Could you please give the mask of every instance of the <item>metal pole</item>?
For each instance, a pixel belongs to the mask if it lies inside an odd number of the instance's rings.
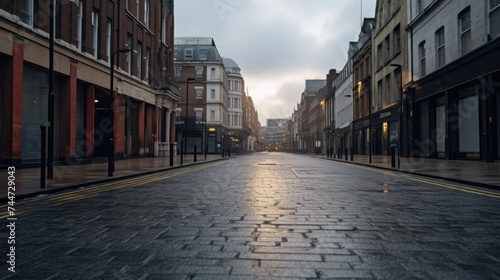
[[[183,165],[183,154],[182,156],[183,147],[184,143],[182,142],[184,142],[182,138],[181,140],[180,147],[181,155],[180,160],[180,164]]]
[[[173,166],[174,162],[174,158],[173,154],[174,144],[172,143],[170,143],[170,163],[169,161],[170,166]]]
[[[40,188],[44,189],[46,184],[46,177],[45,179],[46,171],[46,149],[47,145],[46,140],[46,128],[45,124],[40,126],[41,132],[41,163],[40,182]]]
[[[197,162],[197,146],[195,143],[194,148],[194,162]]]
[[[53,157],[54,151],[53,152],[54,141],[54,48],[55,30],[54,26],[55,10],[55,0],[50,0],[50,8],[49,41],[49,76],[48,117],[49,126],[48,129],[48,155],[47,178],[53,178]]]
[[[108,176],[111,177],[113,176],[114,168],[113,169],[114,163],[114,140],[113,142],[114,134],[114,82],[114,56],[116,52],[112,52],[114,53],[111,53],[110,62],[110,86],[109,91],[110,89],[111,103],[111,111],[110,115],[111,131],[110,143],[108,147]]]

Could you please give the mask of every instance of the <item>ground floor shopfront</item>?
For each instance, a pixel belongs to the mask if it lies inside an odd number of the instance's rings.
[[[409,140],[410,146],[409,157],[424,157],[450,159],[461,159],[478,160],[492,162],[500,159],[500,97],[500,68],[498,64],[500,60],[500,38],[480,49],[475,50],[457,61],[409,85],[410,89],[407,104],[409,108]]]
[[[155,92],[142,85],[136,86],[123,77],[116,87],[118,93],[112,96],[109,90],[109,78],[101,79],[110,69],[97,65],[94,72],[90,72],[89,61],[81,62],[57,55],[56,61],[65,62],[56,67],[53,90],[54,95],[53,152],[54,161],[64,164],[77,164],[103,157],[108,157],[113,142],[116,159],[140,156],[166,156],[168,144],[175,138],[175,123],[174,108],[175,99],[169,98],[173,95],[165,91]],[[48,126],[49,112],[49,82],[47,64],[24,60],[24,45],[13,42],[14,51],[10,54],[0,54],[0,122],[2,127],[0,134],[1,147],[0,158],[2,164],[27,165],[40,164],[41,154],[41,125]]]

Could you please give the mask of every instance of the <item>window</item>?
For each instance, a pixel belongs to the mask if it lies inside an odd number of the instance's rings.
[[[215,68],[211,68],[211,78],[214,79],[215,79],[216,75],[216,70],[215,72],[216,69]]]
[[[195,91],[196,91],[195,96],[196,99],[202,99],[203,97],[203,89],[201,88],[196,88]]]
[[[144,23],[147,29],[148,28],[149,30],[149,25],[150,9],[150,0],[145,0],[144,13]]]
[[[197,110],[195,111],[196,117],[196,121],[198,122],[202,120],[202,115],[203,111],[201,110]]]
[[[184,52],[184,56],[185,60],[192,60],[193,58],[193,50],[191,49],[185,49]]]
[[[166,22],[166,11],[164,8],[162,12],[161,30],[161,35],[162,43],[166,44],[166,31],[167,27]]]
[[[207,60],[208,56],[208,50],[206,49],[199,49],[199,60]]]
[[[96,58],[97,58],[98,52],[98,33],[99,29],[98,22],[99,17],[97,11],[93,10],[92,13],[92,55]]]
[[[394,53],[397,54],[401,51],[400,34],[400,26],[399,23],[393,31],[394,49]]]
[[[385,62],[386,62],[390,60],[391,58],[392,60],[391,46],[390,35],[388,35],[385,39],[386,51],[386,55],[384,63]]]
[[[150,48],[148,48],[146,49],[146,53],[145,70],[145,79],[149,84],[149,76],[150,60]]]
[[[216,97],[215,89],[211,89],[211,99],[215,99]]]
[[[140,0],[136,0],[136,18],[139,19],[140,15]]]
[[[416,5],[416,11],[417,15],[421,13],[423,10],[423,1],[425,0],[417,0]]]
[[[382,107],[382,99],[383,95],[382,84],[382,80],[379,80],[377,84],[378,94],[377,102],[378,108],[379,109],[383,108]]]
[[[181,76],[182,72],[182,68],[180,67],[175,67],[175,76]]]
[[[78,50],[82,51],[82,35],[83,17],[83,1],[79,1],[77,16],[77,46]]]
[[[435,36],[436,38],[436,68],[439,68],[445,65],[445,39],[444,26],[437,31]]]
[[[386,104],[388,104],[394,100],[393,96],[395,95],[391,90],[391,76],[389,73],[385,78],[386,90],[386,94],[384,95],[389,102],[383,102],[384,106]]]
[[[421,77],[426,75],[426,58],[425,45],[425,41],[424,41],[419,44],[419,61]]]
[[[497,37],[500,33],[500,0],[490,0],[489,24],[490,28],[489,33],[490,31],[490,37],[493,38]]]
[[[106,40],[106,50],[107,62],[110,63],[111,63],[111,52],[112,34],[112,23],[110,19],[107,20]]]
[[[34,7],[33,0],[23,0],[22,4],[21,17],[22,22],[23,22],[29,25],[29,26],[33,26],[33,19]]]
[[[210,121],[215,121],[215,110],[211,110],[210,113]]]
[[[461,55],[464,55],[470,51],[472,46],[471,37],[471,25],[470,8],[467,8],[459,14],[459,20],[460,42],[460,47]]]
[[[127,66],[127,70],[128,74],[131,74],[132,65],[131,56],[129,52],[126,57]],[[132,50],[132,35],[128,33],[127,36],[127,42],[126,46],[130,49]]]
[[[137,60],[136,69],[137,78],[142,79],[142,44],[139,40],[137,43],[136,55],[137,53],[136,62]]]
[[[380,43],[377,47],[377,58],[378,56],[377,67],[380,68],[382,66],[383,62],[383,56],[382,47],[382,43]]]
[[[196,72],[197,77],[198,76],[202,76],[203,74],[203,67],[197,67],[195,68]]]

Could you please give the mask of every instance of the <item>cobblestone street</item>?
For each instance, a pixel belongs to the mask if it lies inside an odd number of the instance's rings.
[[[500,279],[500,191],[468,188],[462,185],[390,171],[352,165],[301,155],[278,153],[264,153],[239,157],[198,167],[190,167],[165,177],[152,180],[144,177],[34,198],[16,203],[19,215],[16,225],[16,274],[4,268],[0,271],[0,279]],[[1,248],[5,265],[8,229],[4,224],[1,231]]]

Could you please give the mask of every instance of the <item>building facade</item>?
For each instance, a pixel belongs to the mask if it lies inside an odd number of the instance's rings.
[[[357,48],[357,44],[351,41],[349,44],[348,56],[348,60],[341,71],[339,72],[334,81],[335,92],[334,109],[335,120],[334,139],[334,150],[339,157],[346,156],[352,149],[352,133],[353,111],[353,95],[352,90],[353,86],[353,62],[352,58]]]
[[[405,105],[408,107],[409,147],[409,156],[451,159],[471,159],[491,162],[500,159],[500,115],[497,110],[500,106],[500,37],[500,2],[491,0],[487,1],[458,0],[426,1],[409,1],[402,1],[407,4],[408,24],[406,28],[408,35],[408,50],[409,64],[407,70],[410,80],[404,85],[408,97]]]
[[[173,38],[173,1],[127,1],[123,3],[107,1],[57,1],[54,14],[54,49],[50,52],[50,1],[18,1],[10,0],[0,2],[0,84],[1,147],[0,157],[3,164],[40,164],[41,125],[49,125],[53,128],[53,156],[55,161],[61,161],[67,164],[75,164],[101,157],[107,157],[113,149],[116,159],[138,156],[167,156],[169,143],[173,142],[174,109],[179,98],[178,88],[172,83],[173,60],[172,56]],[[48,72],[52,64],[54,68],[54,78],[49,78]],[[53,64],[49,59],[53,53]],[[110,139],[114,140],[110,150]],[[53,119],[53,123],[49,124],[48,119]],[[112,71],[115,78],[111,80]]]
[[[362,27],[357,44],[358,48],[353,57],[353,98],[354,102],[353,106],[354,144],[354,153],[357,154],[369,155],[373,149],[370,145],[372,141],[371,122],[371,109],[372,105],[371,98],[372,54],[372,46],[371,33],[376,19],[370,18],[365,18]]]
[[[407,23],[407,6],[405,1],[377,0],[375,18],[376,23],[372,33],[372,94],[371,98],[372,102],[372,124],[373,154],[380,155],[390,155],[391,151],[391,146],[401,148],[399,147],[409,146],[398,142],[403,142],[408,137],[403,137],[403,113],[401,85],[408,81],[408,75],[404,75],[402,69],[406,68],[407,62],[407,46],[406,33],[403,31]]]
[[[178,104],[177,111],[177,142],[183,141],[184,152],[193,153],[196,144],[197,153],[221,153],[222,149],[226,149],[230,143],[227,136],[228,111],[227,107],[228,93],[226,85],[228,79],[222,59],[212,38],[202,37],[184,37],[175,39],[174,56],[174,78],[181,90],[181,100]]]

